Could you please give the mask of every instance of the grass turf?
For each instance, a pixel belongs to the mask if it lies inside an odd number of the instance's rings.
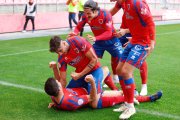
[[[180,33],[179,29],[180,27],[180,23],[175,25],[169,25],[157,26],[157,42],[156,47],[153,53],[147,58],[149,75],[148,79],[148,88],[149,94],[155,93],[158,90],[163,90],[163,95],[162,99],[156,102],[152,103],[142,103],[138,106],[135,106],[138,110],[137,114],[132,117],[133,120],[157,119],[159,120],[180,119],[180,104],[179,100],[180,98],[180,94],[177,92],[180,91],[180,80],[179,82],[180,74],[180,39]],[[40,37],[38,38],[33,38],[21,39],[5,41],[0,41],[0,81],[4,81],[6,82],[28,86],[35,88],[43,89],[44,83],[47,78],[54,75],[49,67],[48,68],[48,63],[53,60],[56,61],[57,59],[57,55],[53,54],[48,51],[48,42],[51,37]],[[102,120],[114,120],[118,119],[119,113],[112,112],[112,109],[119,106],[115,106],[112,108],[107,108],[99,110],[93,110],[90,108],[83,108],[76,111],[71,112],[65,111],[57,111],[53,109],[48,110],[47,106],[50,101],[49,97],[46,94],[24,89],[6,86],[0,84],[0,120],[30,120],[34,119],[41,120],[47,119],[78,120],[82,119],[87,120],[101,119]],[[110,69],[110,57],[108,53],[106,53],[101,61],[102,65],[107,65]],[[140,71],[136,70],[134,75],[138,90],[140,90],[140,79],[139,72]],[[69,73],[75,69],[68,66],[68,74],[67,79],[70,80]],[[65,39],[65,35],[61,37]],[[10,55],[15,54],[17,55]]]

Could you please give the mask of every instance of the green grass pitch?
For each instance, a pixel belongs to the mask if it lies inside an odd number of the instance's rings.
[[[71,112],[65,111],[59,111],[52,109],[47,108],[48,104],[51,100],[45,93],[26,89],[20,88],[22,86],[26,86],[36,88],[43,90],[45,80],[49,77],[54,75],[48,65],[48,63],[53,60],[53,61],[57,61],[57,55],[53,54],[48,51],[48,42],[51,37],[40,37],[38,38],[31,38],[12,40],[4,41],[0,41],[0,109],[0,120],[98,120],[118,120],[119,114],[112,111],[114,107],[115,109],[119,105],[109,108],[101,109],[97,110],[89,108],[83,108],[76,111]],[[157,26],[157,43],[155,49],[151,55],[147,58],[149,74],[148,79],[148,93],[152,94],[159,90],[163,90],[163,97],[159,101],[152,103],[142,103],[138,106],[136,106],[137,112],[130,120],[167,120],[180,119],[180,74],[180,23],[175,25],[169,25]],[[106,53],[101,61],[102,65],[106,65],[110,67],[110,55]],[[141,83],[140,80],[139,72],[140,71],[136,70],[134,75],[138,90],[140,90]],[[2,84],[1,82],[5,82],[13,84],[19,85],[19,87],[7,86]],[[68,74],[74,70],[70,67],[68,67]],[[69,74],[67,77],[68,81],[70,79]],[[65,40],[65,34],[63,37]]]

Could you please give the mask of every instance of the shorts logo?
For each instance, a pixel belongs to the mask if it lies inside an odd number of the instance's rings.
[[[117,42],[113,45],[117,47],[118,45],[119,47],[119,43]]]
[[[136,45],[135,48],[135,50],[139,51],[143,49],[142,48],[140,45]]]
[[[134,61],[135,57],[134,55],[130,57],[132,58],[130,59],[133,59]]]

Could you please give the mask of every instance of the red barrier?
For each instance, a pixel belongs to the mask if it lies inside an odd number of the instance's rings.
[[[44,29],[57,28],[67,27],[69,26],[68,21],[68,13],[66,12],[61,12],[59,13],[41,13],[36,15],[35,20],[35,26],[36,30]],[[24,16],[21,14],[6,14],[4,15],[0,15],[0,33],[10,32],[21,31],[23,30],[23,28],[25,21],[25,16]],[[32,25],[30,19],[27,26],[27,30],[31,30],[32,29]]]

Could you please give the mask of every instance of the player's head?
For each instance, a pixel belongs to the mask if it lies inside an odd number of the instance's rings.
[[[49,77],[45,83],[44,89],[45,91],[48,95],[57,97],[59,93],[61,85],[60,84],[58,81],[51,77],[50,78]]]
[[[53,36],[50,40],[49,42],[50,52],[56,52],[57,54],[58,50],[59,49],[61,48],[61,41],[62,39],[61,38],[57,36]]]
[[[100,10],[99,6],[98,8],[98,3],[93,1],[94,0],[87,0],[89,1],[85,2],[84,7],[84,11],[85,15],[89,18],[87,19],[91,19],[95,17],[97,13],[96,11]]]

